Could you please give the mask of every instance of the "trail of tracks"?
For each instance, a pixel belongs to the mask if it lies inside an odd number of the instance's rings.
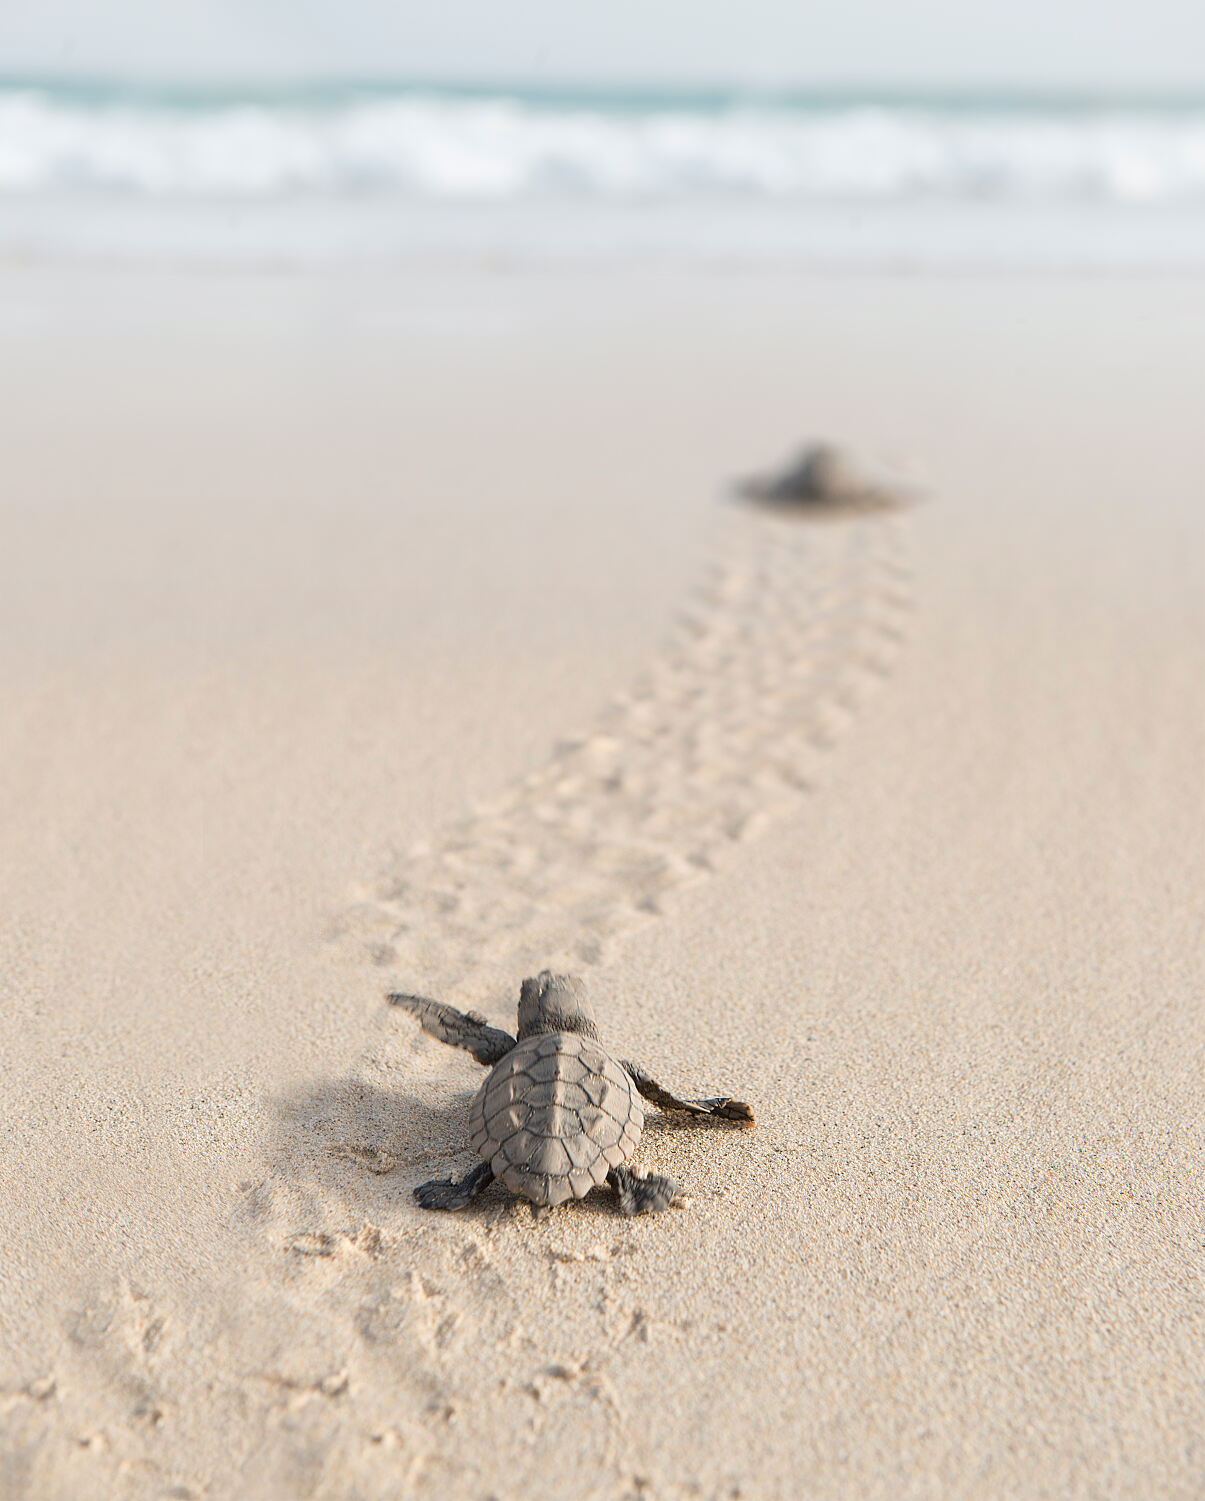
[[[587,732],[561,745],[545,766],[397,862],[349,911],[342,930],[403,986],[427,987],[438,976],[442,996],[470,1001],[545,965],[582,969],[600,963],[616,936],[657,916],[670,892],[706,879],[733,841],[749,839],[798,803],[846,724],[878,681],[888,674],[904,639],[912,602],[904,516],[880,513],[824,522],[745,509],[726,517],[718,559],[684,615],[674,639],[624,695],[603,710]]]

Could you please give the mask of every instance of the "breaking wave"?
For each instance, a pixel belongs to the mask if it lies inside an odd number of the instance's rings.
[[[244,200],[319,195],[381,195],[431,201],[486,202],[581,198],[609,201],[752,198],[778,202],[871,203],[921,199],[1188,205],[1205,201],[1205,104],[1153,105],[1017,103],[985,104],[782,99],[574,97],[409,88],[202,96],[63,85],[0,84],[0,195],[113,194],[146,198]]]

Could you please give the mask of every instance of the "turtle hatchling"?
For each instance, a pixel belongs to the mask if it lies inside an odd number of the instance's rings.
[[[795,462],[773,474],[746,479],[738,484],[738,492],[755,501],[792,505],[798,504],[821,509],[828,507],[879,510],[916,498],[916,491],[900,477],[844,448],[828,443],[814,443],[803,450]]]
[[[634,1062],[617,1060],[602,1044],[582,980],[546,971],[522,982],[516,1037],[489,1025],[485,1019],[415,995],[391,994],[388,1001],[417,1015],[424,1030],[445,1043],[462,1048],[490,1070],[471,1104],[469,1119],[471,1143],[483,1161],[459,1181],[433,1180],[413,1190],[421,1208],[445,1210],[462,1209],[495,1178],[541,1213],[607,1184],[617,1193],[620,1210],[629,1215],[664,1210],[681,1191],[669,1176],[643,1175],[629,1165],[639,1143],[644,1123],[643,1097],[661,1110],[726,1121],[750,1129],[756,1122],[748,1104],[729,1097],[683,1100],[669,1093]]]

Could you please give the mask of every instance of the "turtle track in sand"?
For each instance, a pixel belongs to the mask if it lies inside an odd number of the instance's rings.
[[[906,515],[889,512],[825,520],[735,508],[722,521],[717,560],[682,615],[673,638],[635,683],[606,707],[587,731],[560,744],[546,765],[400,858],[345,911],[335,933],[406,986],[437,987],[442,998],[470,1003],[547,965],[581,971],[602,961],[616,937],[656,916],[674,892],[706,879],[734,842],[748,840],[796,806],[812,787],[826,755],[874,687],[892,671],[913,607]]]

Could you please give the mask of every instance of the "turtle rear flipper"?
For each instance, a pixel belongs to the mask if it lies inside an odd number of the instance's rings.
[[[646,1213],[654,1213],[666,1210],[681,1192],[679,1185],[670,1177],[661,1175],[642,1176],[625,1164],[612,1169],[608,1175],[607,1182],[617,1191],[621,1211],[628,1216]]]
[[[495,1177],[489,1163],[480,1163],[460,1180],[432,1180],[416,1187],[412,1192],[421,1209],[453,1211],[466,1207],[476,1195],[491,1183]]]

